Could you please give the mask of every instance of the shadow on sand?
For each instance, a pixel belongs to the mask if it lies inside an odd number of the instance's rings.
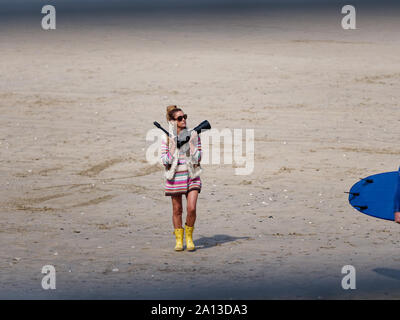
[[[227,235],[219,234],[217,235],[212,236],[214,237],[202,237],[194,241],[196,248],[196,250],[199,250],[208,248],[212,247],[228,242],[244,239],[246,240],[250,238],[251,237],[235,237]]]
[[[393,279],[400,280],[400,270],[388,268],[377,268],[373,269],[373,271],[379,274]]]

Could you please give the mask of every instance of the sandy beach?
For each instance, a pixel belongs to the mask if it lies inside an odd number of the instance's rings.
[[[290,11],[283,8],[241,11],[120,13],[91,16],[58,13],[56,30],[46,32],[40,28],[40,16],[2,20],[0,35],[0,244],[0,298],[79,299],[287,299],[400,299],[400,225],[359,213],[350,206],[345,192],[360,178],[382,172],[397,170],[399,163],[400,113],[399,109],[400,63],[399,10],[358,10],[357,30],[342,30],[339,7]],[[194,239],[198,249],[194,252],[174,252],[170,198],[165,196],[162,164],[149,164],[144,157],[149,144],[145,137],[155,120],[166,126],[165,106],[177,103],[188,115],[188,125],[194,126],[207,119],[215,129],[254,129],[254,171],[249,175],[235,175],[235,164],[204,164],[203,186],[198,202]],[[57,290],[42,290],[41,271],[43,265],[54,265],[57,272]],[[341,268],[351,264],[357,269],[357,290],[343,290]]]

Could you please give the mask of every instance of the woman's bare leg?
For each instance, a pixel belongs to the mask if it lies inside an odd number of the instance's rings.
[[[196,217],[196,207],[198,196],[198,190],[193,190],[186,194],[187,202],[187,208],[186,225],[190,227],[193,227],[195,223]]]
[[[180,228],[182,228],[182,210],[183,212],[182,203],[182,195],[177,195],[179,196],[171,196],[173,209],[173,214],[172,219],[173,225],[175,229]]]

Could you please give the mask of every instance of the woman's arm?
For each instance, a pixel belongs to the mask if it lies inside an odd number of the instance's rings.
[[[168,143],[167,145],[167,140],[165,136],[163,136],[163,138],[161,142],[161,161],[163,165],[167,167],[171,165],[173,161],[173,157],[172,154],[174,153],[175,149],[174,145],[174,141],[173,139],[169,139],[172,144],[172,146],[170,150]]]
[[[192,137],[190,146],[191,152],[192,157],[196,163],[200,163],[202,155],[201,142],[200,135],[199,135],[195,132]]]

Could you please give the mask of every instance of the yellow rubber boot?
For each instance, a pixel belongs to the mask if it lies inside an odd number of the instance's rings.
[[[193,251],[195,250],[195,246],[192,238],[194,227],[190,227],[185,224],[185,228],[186,236],[185,234],[186,240],[186,247],[188,251]]]
[[[183,249],[183,239],[184,229],[182,228],[177,228],[173,231],[173,235],[174,233],[176,237],[176,242],[175,251],[182,251]]]

